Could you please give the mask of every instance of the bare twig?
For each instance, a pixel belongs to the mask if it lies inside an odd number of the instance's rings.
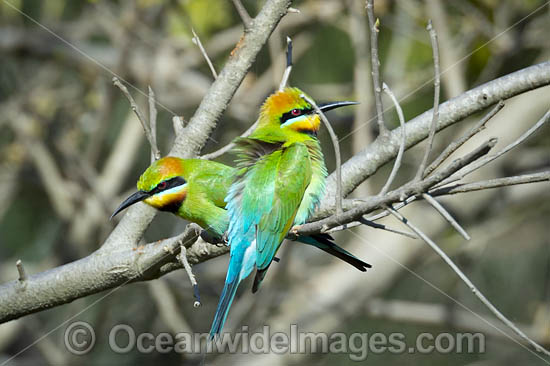
[[[373,91],[370,73],[370,64],[369,33],[365,31],[368,26],[364,8],[365,2],[361,0],[347,1],[348,7],[349,28],[347,30],[351,41],[354,54],[353,87],[353,94],[361,104],[354,108],[354,113],[351,138],[352,136],[351,150],[354,154],[370,144],[374,139],[374,133],[365,122],[370,120],[374,110],[373,97]],[[367,180],[359,187],[355,191],[355,195],[360,196],[366,196],[372,193],[372,182]]]
[[[494,154],[488,156],[482,159],[468,167],[463,170],[456,173],[452,176],[441,182],[437,185],[442,186],[449,183],[463,178],[467,175],[496,159],[514,148],[523,142],[536,132],[539,129],[545,125],[550,119],[550,110],[548,110],[539,120],[537,123],[530,128],[517,139],[498,152]]]
[[[292,40],[291,38],[287,36],[286,41],[287,41],[286,62],[286,67],[281,80],[279,87],[279,91],[282,91],[286,86],[288,82],[289,77],[292,70],[293,63],[292,58]]]
[[[380,63],[378,55],[378,46],[379,20],[374,18],[374,0],[367,0],[366,7],[369,25],[370,35],[371,59],[371,70],[377,115],[377,119],[380,135],[386,135],[388,132],[384,122],[382,97],[381,96],[380,73],[379,69],[380,67]]]
[[[408,237],[413,239],[417,239],[419,238],[415,235],[409,232],[403,231],[393,228],[386,226],[388,225],[380,224],[376,223],[365,218],[360,218],[359,221],[362,224],[378,229],[384,230],[390,232]]]
[[[181,244],[180,249],[179,259],[188,276],[190,281],[193,288],[195,301],[193,306],[196,308],[201,306],[200,295],[198,284],[194,274],[193,274],[191,266],[187,259],[187,254],[185,246]]]
[[[337,184],[337,188],[335,198],[336,215],[343,213],[342,204],[342,198],[341,165],[341,157],[338,137],[337,136],[331,126],[330,123],[324,114],[313,100],[305,94],[301,94],[300,97],[307,101],[314,109],[315,111],[320,117],[328,131],[331,138],[335,153],[336,167]]]
[[[451,142],[444,150],[426,169],[424,173],[423,178],[431,173],[440,166],[442,162],[446,160],[447,158],[467,141],[472,137],[484,129],[487,122],[497,114],[505,105],[501,99],[493,109],[488,113],[475,125],[464,135],[455,141]]]
[[[436,32],[432,25],[432,22],[430,18],[426,29],[428,30],[432,47],[434,66],[434,100],[432,122],[431,122],[428,140],[425,152],[415,177],[416,180],[420,180],[425,174],[425,170],[427,162],[433,146],[433,141],[435,134],[439,117],[440,80],[440,73],[439,50]]]
[[[435,196],[446,195],[476,191],[507,186],[531,183],[547,181],[550,181],[550,171],[543,171],[545,172],[500,178],[470,183],[460,184],[435,189],[430,191],[430,195]]]
[[[403,112],[401,107],[395,96],[391,90],[386,83],[383,83],[383,90],[392,100],[396,108],[401,128],[401,141],[396,159],[393,167],[389,177],[387,181],[381,190],[379,195],[383,195],[387,192],[397,173],[400,167],[404,150],[405,150],[406,136],[405,122]]]
[[[525,341],[533,346],[538,351],[550,356],[550,352],[531,339],[522,331],[517,327],[496,308],[479,290],[445,253],[441,248],[419,229],[415,226],[407,219],[388,205],[387,210],[405,225],[411,229],[435,251],[451,268],[459,277],[491,312],[518,335]]]
[[[198,46],[209,67],[214,78],[215,79],[217,79],[218,75],[207,53],[194,29],[192,27],[192,32],[193,36],[192,40],[194,44]],[[235,0],[233,1],[237,1],[239,0]]]
[[[436,200],[432,196],[427,193],[423,193],[422,196],[425,200],[441,214],[466,240],[470,240],[472,238],[468,234],[458,223],[446,209]]]
[[[18,282],[24,283],[27,279],[27,277],[25,269],[24,269],[22,261],[20,259],[16,261],[16,265],[18,272],[19,276],[18,280],[20,281]]]
[[[151,134],[152,140],[151,159],[151,163],[156,160],[160,159],[161,155],[158,148],[157,139],[157,112],[155,99],[155,95],[151,87],[148,85],[148,94],[149,116],[149,123]]]
[[[245,30],[249,29],[251,25],[252,19],[245,8],[240,0],[232,0],[235,7],[243,23]]]
[[[112,80],[113,84],[121,90],[128,100],[130,104],[131,108],[138,118],[144,130],[147,139],[151,147],[151,150],[155,152],[156,156],[158,149],[156,146],[156,138],[153,138],[151,131],[147,122],[140,110],[134,99],[126,87],[117,77],[113,77]]]

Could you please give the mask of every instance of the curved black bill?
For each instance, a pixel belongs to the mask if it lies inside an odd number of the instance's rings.
[[[123,210],[128,207],[149,197],[150,193],[142,191],[137,191],[121,203],[119,207],[115,210],[113,214],[111,215],[110,220],[116,215]]]
[[[330,111],[330,110],[345,106],[354,105],[360,104],[358,102],[346,101],[341,101],[339,102],[335,102],[319,103],[318,105],[320,110],[324,112]]]

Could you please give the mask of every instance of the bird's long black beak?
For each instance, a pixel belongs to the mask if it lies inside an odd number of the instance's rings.
[[[143,191],[137,191],[121,203],[119,207],[115,210],[113,214],[111,215],[110,220],[116,215],[123,210],[128,207],[149,197],[150,193]]]
[[[340,107],[359,104],[358,102],[346,101],[341,101],[339,102],[334,102],[320,103],[318,104],[319,108],[322,112],[326,112]]]

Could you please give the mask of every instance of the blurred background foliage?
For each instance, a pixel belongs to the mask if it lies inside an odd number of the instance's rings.
[[[110,82],[114,73],[128,82],[137,103],[147,112],[145,93],[149,84],[155,91],[159,105],[158,131],[161,150],[166,154],[173,140],[172,115],[189,119],[212,81],[212,74],[192,41],[191,27],[197,31],[218,72],[242,34],[242,23],[230,0],[140,0],[134,1],[0,0],[0,276],[3,282],[16,278],[15,260],[22,259],[29,274],[79,259],[98,248],[117,222],[107,220],[111,212],[132,189],[149,161],[149,148],[123,94]],[[380,20],[380,55],[383,77],[401,101],[407,120],[433,107],[433,63],[426,23],[432,17],[441,45],[443,101],[496,77],[550,59],[550,9],[543,0],[376,1],[375,11]],[[329,115],[342,142],[344,161],[368,144],[377,135],[373,115],[366,20],[363,1],[305,0],[292,3],[302,13],[287,15],[264,47],[203,152],[213,151],[246,130],[256,118],[261,101],[276,88],[284,68],[285,36],[293,37],[295,67],[289,81],[319,100],[359,100],[359,108],[342,110]],[[533,185],[466,194],[442,200],[474,238],[466,243],[422,202],[408,210],[487,295],[506,314],[550,347],[550,191],[546,182]],[[33,364],[199,364],[197,356],[159,353],[117,355],[108,348],[107,335],[114,324],[128,323],[138,332],[207,331],[222,286],[227,260],[225,256],[195,267],[205,305],[194,310],[187,278],[180,270],[154,282],[128,285],[107,296],[99,294],[0,326],[0,363],[89,305],[95,304],[76,318],[92,323],[98,336],[97,346],[87,356],[75,357],[63,349],[63,326],[9,363],[14,365]],[[440,260],[414,241],[362,228],[355,231],[370,242],[367,246],[348,233],[338,234],[338,241],[375,266],[344,293],[326,284],[324,291],[337,293],[327,312],[340,316],[337,329],[326,327],[321,316],[314,322],[297,320],[302,330],[317,331],[404,332],[411,341],[419,332],[472,331],[469,325],[457,326],[453,318],[461,308],[410,273],[370,248],[374,244],[399,257],[402,250],[416,249],[403,258],[405,265],[481,315],[488,313]],[[317,251],[286,245],[270,281],[259,295],[252,297],[245,285],[229,324],[238,329],[242,323],[259,328],[306,281],[336,265]],[[369,364],[454,365],[536,364],[539,360],[518,345],[494,331],[488,335],[485,354],[368,355]],[[512,141],[538,119],[550,102],[548,87],[513,99],[489,126],[486,136],[500,136],[500,145]],[[474,177],[479,179],[531,172],[550,167],[550,133],[547,127],[524,144]],[[391,302],[438,305],[449,315],[434,324],[401,314],[378,315],[368,309],[372,298],[361,297],[364,287],[376,287],[376,298],[384,304]],[[159,214],[145,235],[145,242],[170,236],[183,230],[185,223],[167,214]],[[351,364],[348,356],[341,355],[307,355],[276,361],[281,364]],[[407,152],[398,180],[405,181],[415,173],[422,148],[416,147]],[[385,167],[355,192],[358,197],[378,192],[392,167]],[[436,149],[440,150],[476,119],[472,118],[436,135]],[[330,171],[334,160],[326,132],[320,133]],[[256,15],[264,2],[244,0],[248,13]],[[354,270],[346,267],[335,280],[346,283]],[[390,128],[399,125],[393,110],[385,112]],[[223,365],[227,357],[221,354],[213,361]],[[226,155],[217,160],[231,164],[232,156]]]

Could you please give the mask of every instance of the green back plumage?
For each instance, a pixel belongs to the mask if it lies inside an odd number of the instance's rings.
[[[188,159],[186,162],[186,168],[189,173],[188,177],[187,197],[176,213],[181,217],[190,221],[198,223],[202,228],[217,236],[222,236],[227,229],[229,219],[226,212],[224,198],[233,180],[234,174],[234,169],[225,165],[216,162],[198,159]]]
[[[256,244],[256,265],[259,271],[267,269],[288,231],[295,222],[303,223],[315,208],[324,190],[326,171],[319,143],[315,135],[316,130],[319,125],[319,117],[315,114],[300,116],[299,112],[310,110],[311,106],[300,96],[302,92],[295,88],[290,88],[269,97],[262,107],[258,128],[247,138],[237,139],[238,169],[236,181],[231,187],[227,199],[230,218],[229,239],[238,240],[239,237],[249,237],[251,229],[255,232]],[[288,126],[284,124],[285,116],[296,121]],[[296,116],[287,114],[294,109],[298,110]]]

